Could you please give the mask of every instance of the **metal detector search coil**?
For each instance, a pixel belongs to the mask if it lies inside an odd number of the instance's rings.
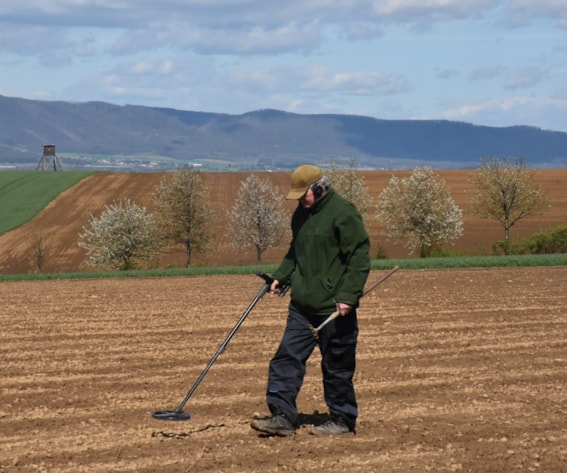
[[[152,414],[153,417],[160,420],[175,421],[185,421],[191,418],[191,414],[183,412],[183,409],[198,387],[210,369],[217,359],[224,351],[226,347],[239,328],[257,303],[270,289],[274,279],[262,272],[257,272],[256,275],[264,279],[265,283],[261,288],[257,294],[224,341],[219,347],[212,358],[193,385],[179,406],[174,410],[168,410],[154,411]],[[286,294],[289,288],[289,284],[283,284],[278,286],[280,290],[279,295],[281,298]]]

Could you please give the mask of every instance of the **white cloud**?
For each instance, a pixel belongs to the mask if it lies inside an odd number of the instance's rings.
[[[320,41],[319,34],[316,30],[295,25],[290,25],[269,31],[262,27],[255,27],[245,31],[233,31],[223,32],[214,30],[204,31],[199,31],[195,34],[181,35],[177,41],[179,47],[191,49],[199,53],[208,54],[275,54],[287,52],[304,52],[311,51],[318,46]]]
[[[68,47],[69,38],[67,32],[62,30],[53,30],[46,26],[36,26],[4,25],[0,24],[0,52],[8,52],[14,54],[23,56],[36,54],[37,52],[61,50]]]
[[[450,79],[454,77],[458,76],[459,72],[458,69],[445,67],[436,67],[435,70],[435,76],[441,79]]]
[[[362,20],[352,22],[352,23],[345,25],[342,31],[339,31],[338,35],[347,39],[355,41],[360,40],[365,40],[383,37],[384,35],[384,28],[376,22],[366,22]]]
[[[563,28],[567,28],[567,6],[565,0],[509,0],[506,4],[507,19],[509,23],[515,26],[526,24],[538,19],[548,19],[555,20],[558,27]]]
[[[292,96],[296,95],[298,90],[312,94],[323,95],[331,93],[350,95],[392,95],[402,93],[408,89],[408,84],[404,78],[376,72],[336,72],[326,65],[318,63],[295,67],[255,68],[242,67],[232,70],[226,81],[233,86],[243,87],[258,94],[269,93],[276,91]]]
[[[111,50],[118,54],[129,54],[161,48],[187,50],[200,54],[280,54],[292,52],[311,53],[321,45],[323,31],[342,39],[357,40],[382,37],[388,25],[412,26],[422,31],[430,29],[437,23],[463,19],[480,18],[496,11],[503,5],[507,6],[506,13],[511,21],[515,18],[552,18],[567,22],[564,0],[439,0],[309,0],[168,0],[53,0],[7,1],[0,1],[0,24],[4,21],[7,27],[15,24],[46,29],[60,36],[76,35],[82,28],[103,35],[105,31],[121,31],[122,35]],[[16,36],[25,44],[24,34]],[[35,54],[40,50],[47,49],[38,44]],[[28,54],[34,54],[32,48],[27,48]],[[55,47],[62,50],[65,46],[60,44]]]
[[[334,72],[324,65],[320,64],[314,64],[308,69],[306,79],[302,85],[302,90],[313,91],[317,91],[320,93],[328,93],[330,92],[351,95],[388,95],[397,94],[406,91],[409,87],[405,78],[376,72]]]
[[[414,20],[419,17],[424,15],[429,18],[435,20],[454,18],[460,18],[479,15],[488,9],[495,8],[500,2],[497,0],[386,0],[386,1],[374,1],[374,11],[381,16],[389,16],[406,20],[410,19]]]
[[[351,72],[349,73],[337,73],[332,76],[329,85],[330,90],[339,90],[345,93],[359,95],[388,95],[400,93],[408,89],[408,85],[406,80],[402,78],[376,72]]]
[[[517,97],[508,99],[497,99],[465,104],[459,107],[447,110],[442,114],[446,119],[469,122],[491,126],[501,126],[522,125],[534,123],[539,123],[539,127],[552,130],[557,128],[554,124],[558,123],[561,117],[567,113],[567,98],[548,98]]]
[[[155,64],[148,62],[137,62],[139,63],[133,65],[132,70],[133,74],[146,74],[155,72],[156,69]]]
[[[504,86],[507,89],[514,90],[520,88],[530,87],[542,81],[546,73],[547,72],[539,68],[531,67],[526,67],[510,72],[507,77]]]
[[[476,68],[469,73],[468,78],[473,81],[475,80],[492,79],[497,77],[503,72],[504,68],[501,66],[486,66],[484,67]]]
[[[227,75],[226,82],[230,87],[237,87],[246,89],[248,91],[255,91],[260,94],[267,93],[272,93],[277,90],[286,91],[296,89],[301,79],[298,73],[292,69],[288,67],[260,68],[246,67],[239,67],[234,69]]]
[[[352,111],[390,118],[408,118],[422,116],[504,123],[522,120],[528,124],[549,123],[553,117],[564,129],[564,107],[567,64],[560,48],[565,42],[567,0],[167,0],[0,0],[0,91],[12,91],[12,95],[70,100],[97,100],[238,113],[258,108],[280,108],[308,113],[332,110],[334,114]],[[510,97],[528,89],[540,101]],[[504,99],[476,103],[483,97]],[[439,103],[456,103],[447,110]]]
[[[220,30],[189,26],[176,21],[166,24],[155,24],[143,30],[125,30],[111,48],[112,54],[125,55],[137,53],[147,50],[170,49],[194,52],[200,54],[226,54],[235,55],[258,54],[276,54],[290,52],[306,52],[311,51],[318,47],[321,40],[320,32],[314,29],[297,25],[288,25],[272,30],[268,30],[260,26],[238,30],[234,29]]]

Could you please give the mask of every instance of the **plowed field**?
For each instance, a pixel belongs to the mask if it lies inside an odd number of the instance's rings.
[[[304,424],[293,438],[265,438],[248,427],[253,415],[266,415],[264,395],[268,363],[278,343],[285,320],[287,299],[268,295],[261,299],[186,406],[192,418],[184,423],[153,420],[151,411],[176,408],[262,285],[256,276],[3,282],[0,286],[0,349],[2,360],[0,383],[0,472],[324,472],[464,472],[487,473],[531,472],[560,473],[567,469],[567,267],[462,270],[400,271],[362,301],[356,384],[361,412],[356,437],[320,438],[308,434],[311,425],[321,421],[326,410],[323,400],[317,353],[312,356],[298,404]],[[372,272],[369,284],[384,273]]]
[[[164,175],[159,173],[116,173],[93,175],[62,194],[34,219],[22,227],[0,236],[0,273],[9,274],[32,273],[39,271],[34,260],[34,236],[41,235],[45,243],[45,259],[43,272],[67,272],[88,270],[85,251],[78,246],[78,235],[88,223],[90,213],[98,217],[106,205],[128,198],[140,205],[152,209],[155,188]],[[225,214],[234,204],[241,181],[247,178],[249,173],[203,173],[204,181],[210,193],[210,208],[216,212],[218,219],[210,222],[210,233],[216,237],[215,250],[207,254],[195,254],[191,263],[195,266],[251,265],[256,263],[255,251],[237,251],[231,247],[225,237]],[[456,251],[470,255],[491,255],[493,243],[503,238],[503,226],[495,221],[477,219],[470,211],[471,196],[476,192],[470,181],[470,171],[452,171],[438,171],[438,175],[445,180],[455,201],[463,210],[464,235],[453,245]],[[567,223],[567,169],[554,170],[538,170],[537,180],[549,195],[550,207],[546,213],[519,221],[511,230],[511,240]],[[385,240],[377,220],[369,217],[367,226],[371,239],[373,257],[383,248],[389,258],[403,258],[409,256],[406,248]],[[403,177],[411,172],[369,171],[362,173],[370,194],[375,199],[388,184],[392,174]],[[269,178],[285,195],[289,186],[289,173],[256,173],[262,178]],[[160,267],[176,266],[185,267],[185,253],[181,247],[175,252],[164,255]],[[281,246],[266,251],[263,257],[263,263],[275,263],[279,261],[287,248],[287,242]],[[288,204],[290,212],[297,204],[291,200]]]

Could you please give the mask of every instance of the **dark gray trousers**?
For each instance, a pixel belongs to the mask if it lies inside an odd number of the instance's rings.
[[[332,416],[341,416],[351,430],[354,430],[358,414],[358,410],[353,381],[356,362],[355,358],[358,330],[356,309],[345,316],[340,316],[320,330],[317,341],[309,329],[308,324],[318,326],[326,318],[302,313],[299,309],[290,304],[286,328],[276,353],[270,362],[267,395],[267,402],[272,414],[283,414],[297,426],[298,416],[296,400],[303,382],[306,370],[306,362],[318,344],[322,357],[321,363],[325,401]]]

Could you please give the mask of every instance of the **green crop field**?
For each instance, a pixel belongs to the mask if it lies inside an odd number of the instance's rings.
[[[27,222],[40,212],[44,207],[61,193],[92,173],[93,172],[50,172],[28,171],[20,171],[16,172],[0,172],[0,234],[5,233]]]

